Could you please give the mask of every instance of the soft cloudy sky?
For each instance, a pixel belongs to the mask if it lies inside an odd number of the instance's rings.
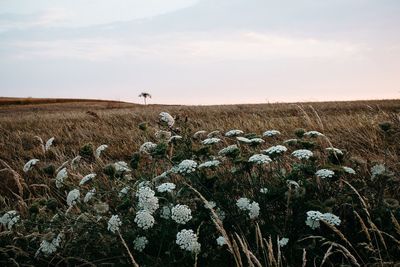
[[[148,91],[154,96],[150,103],[204,104],[227,103],[255,103],[283,101],[334,100],[400,98],[400,0],[152,0],[0,0],[0,96],[92,98],[112,99],[139,102],[138,94],[142,91]]]

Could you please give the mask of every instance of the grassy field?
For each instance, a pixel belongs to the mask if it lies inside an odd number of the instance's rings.
[[[110,162],[125,161],[132,167],[134,155],[145,141],[163,145],[156,133],[160,130],[167,130],[184,137],[185,146],[168,147],[154,166],[147,160],[139,164],[138,170],[132,170],[132,181],[126,182],[132,186],[136,181],[153,178],[161,173],[170,165],[175,165],[185,157],[201,161],[213,159],[212,149],[199,156],[202,148],[187,138],[200,130],[225,132],[232,129],[240,129],[250,137],[261,136],[263,132],[273,129],[280,131],[280,135],[271,139],[263,137],[266,142],[257,147],[243,148],[240,156],[227,165],[244,171],[236,179],[260,177],[256,191],[244,185],[245,195],[259,201],[263,216],[281,218],[285,223],[277,231],[267,230],[280,224],[260,217],[248,231],[234,226],[239,215],[235,214],[228,218],[231,225],[220,225],[214,221],[219,232],[226,240],[228,249],[219,256],[204,255],[195,257],[171,250],[167,256],[160,256],[161,247],[150,246],[144,255],[131,255],[133,238],[129,233],[120,235],[119,252],[112,251],[103,254],[94,252],[79,253],[65,244],[64,254],[60,252],[56,258],[59,264],[82,264],[86,261],[93,265],[112,262],[127,264],[139,258],[139,264],[161,266],[194,265],[207,266],[220,264],[226,256],[231,265],[290,266],[310,265],[313,260],[319,265],[334,266],[338,264],[382,266],[399,260],[400,235],[398,198],[400,191],[399,179],[400,167],[400,100],[382,100],[370,101],[207,106],[184,106],[142,105],[117,102],[86,100],[21,100],[2,98],[0,102],[0,178],[1,211],[16,210],[27,220],[38,222],[68,208],[65,201],[68,191],[58,190],[53,184],[57,172],[91,144],[94,149],[104,143],[108,146],[99,160],[89,156],[77,171],[70,171],[71,181],[76,182],[86,174],[96,172],[99,177],[97,190],[111,191],[121,187],[123,183],[113,180],[111,185],[107,181],[108,173],[104,171]],[[277,177],[300,180],[305,184],[311,180],[310,172],[323,167],[337,168],[345,163],[357,170],[357,178],[344,178],[338,175],[335,184],[307,188],[310,199],[304,200],[304,206],[313,207],[310,203],[317,200],[323,203],[333,198],[337,203],[328,207],[320,205],[326,211],[338,212],[347,218],[341,221],[347,223],[345,230],[328,224],[314,237],[330,231],[325,241],[319,241],[327,247],[324,251],[314,250],[311,244],[301,246],[296,243],[304,237],[295,226],[298,222],[293,217],[296,213],[291,203],[292,189],[285,193],[286,187]],[[347,156],[339,163],[329,157],[323,158],[324,152],[317,152],[317,160],[311,164],[303,162],[299,167],[287,158],[264,173],[256,169],[250,169],[242,160],[260,150],[296,137],[299,130],[323,132],[324,137],[305,141],[295,148],[308,148],[322,151],[327,147],[339,148]],[[230,181],[231,171],[219,170],[220,179],[207,190],[197,186],[207,184],[209,180],[200,182],[203,176],[198,175],[190,185],[176,177],[169,178],[173,182],[198,189],[199,194],[194,197],[201,202],[203,196],[224,202],[229,213],[232,209],[226,199],[236,199],[240,196],[237,182]],[[19,253],[21,262],[43,265],[56,265],[54,258],[37,258],[36,262],[28,259],[40,244],[38,238],[26,237],[28,233],[21,230],[22,240],[30,245],[22,245],[16,241],[0,241],[1,256],[8,265],[12,256]],[[368,180],[375,172],[370,169],[377,164],[384,165],[392,183],[375,188],[359,181]],[[262,184],[282,191],[281,198],[271,195],[269,201],[279,201],[272,206],[256,196]],[[267,236],[289,236],[293,243],[282,252]],[[175,118],[174,128],[162,126],[158,119],[160,112],[167,112]],[[38,168],[29,173],[24,173],[21,168],[31,159],[39,159]],[[42,236],[50,229],[24,226],[30,229],[30,235]],[[130,211],[109,203],[112,213],[127,214],[128,222]],[[47,214],[45,200],[55,199],[57,209]],[[345,205],[352,205],[358,216],[357,223],[351,220]],[[81,244],[65,228],[69,246]],[[203,229],[213,225],[193,219],[193,229],[199,229],[204,224]],[[43,149],[43,144],[51,137],[56,138],[48,152]],[[391,210],[382,204],[380,198],[397,202]],[[236,142],[224,137],[218,145],[219,149]],[[343,190],[344,183],[351,182],[357,183],[354,189]],[[72,214],[90,213],[85,207],[78,207]],[[361,237],[354,235],[350,225],[356,225]],[[113,197],[103,194],[101,200],[108,203]],[[252,239],[258,233],[261,239],[265,238],[265,243]],[[187,198],[183,202],[191,207],[195,205]],[[206,249],[205,240],[201,239],[202,251]],[[365,207],[359,204],[359,200],[367,202]],[[10,246],[20,247],[21,251],[13,250]],[[221,182],[224,176],[228,177],[226,184]],[[226,192],[220,196],[221,185]],[[335,190],[340,190],[342,195],[337,196]],[[362,192],[362,196],[357,197],[356,191]],[[73,182],[66,187],[74,189]],[[96,263],[95,257],[104,259]],[[12,239],[9,235],[3,232],[3,236]],[[127,246],[123,243],[126,238],[129,242]],[[368,210],[372,215],[361,211]],[[304,171],[299,173],[296,167]]]

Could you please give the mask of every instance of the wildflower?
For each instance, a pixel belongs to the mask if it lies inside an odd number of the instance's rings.
[[[165,112],[161,112],[159,115],[160,120],[162,123],[166,123],[169,127],[172,127],[174,125],[175,121],[175,120],[169,113]]]
[[[321,212],[317,211],[309,211],[305,214],[307,214],[306,225],[313,229],[319,228],[320,224],[320,220],[322,220],[327,223],[331,225],[334,225],[339,226],[341,222],[340,218],[339,217],[335,215],[330,213],[326,213],[322,214]]]
[[[148,212],[151,214],[155,212],[159,207],[158,199],[159,198],[155,197],[155,192],[150,188],[146,186],[147,187],[140,187],[136,195],[137,196],[139,200],[138,204],[139,208]]]
[[[59,188],[61,188],[63,186],[64,178],[65,180],[68,176],[67,170],[65,167],[61,169],[57,174],[55,179],[56,183],[56,187]]]
[[[122,223],[118,215],[112,215],[108,222],[108,226],[107,229],[113,233],[118,232]]]
[[[84,203],[88,203],[92,198],[95,194],[96,193],[96,189],[94,187],[93,189],[86,193],[85,197],[84,198]]]
[[[152,228],[155,222],[155,220],[153,216],[149,212],[145,210],[140,210],[142,211],[138,211],[134,220],[134,221],[138,226],[139,227],[145,230]]]
[[[277,154],[281,154],[287,151],[287,148],[285,146],[281,145],[275,145],[277,146],[273,146],[267,149],[262,151],[264,153],[271,155]]]
[[[96,177],[96,174],[94,173],[90,173],[92,174],[89,174],[83,177],[80,182],[79,184],[80,186],[86,183]]]
[[[73,160],[72,158],[71,164],[71,168],[72,170],[76,170],[76,169],[78,166],[80,159],[81,161],[81,156],[77,155],[79,156],[76,156]]]
[[[127,163],[123,161],[119,161],[115,163],[114,162],[114,167],[117,173],[128,172],[132,171],[129,168]]]
[[[120,190],[118,195],[120,198],[125,196],[129,193],[127,192],[132,188],[129,186],[127,186],[125,187]]]
[[[200,252],[201,246],[199,242],[198,241],[197,235],[191,230],[184,229],[177,233],[176,240],[176,244],[180,246],[181,249],[186,250],[190,252],[196,253]]]
[[[240,198],[236,201],[236,204],[240,210],[247,210],[249,205],[250,205],[250,200],[246,198],[242,198],[244,197]]]
[[[146,246],[149,242],[147,238],[143,236],[139,237],[138,237],[133,241],[134,247],[134,249],[140,252],[142,252],[145,248]]]
[[[199,139],[199,138],[207,133],[207,132],[203,130],[200,130],[198,131],[193,134],[193,138],[195,139]]]
[[[288,145],[293,144],[294,144],[298,142],[298,140],[296,139],[289,139],[282,142],[285,144],[290,144]]]
[[[375,165],[371,168],[372,178],[376,178],[374,177],[381,175],[385,172],[386,169],[384,165],[382,164],[378,164],[376,165]]]
[[[171,136],[168,141],[169,142],[175,142],[179,140],[181,140],[184,138],[182,136],[178,135],[173,135],[175,136]]]
[[[334,171],[327,169],[322,169],[318,170],[315,174],[317,177],[325,179],[326,178],[331,178],[335,175]]]
[[[289,240],[289,238],[284,238],[286,237],[282,238],[278,241],[278,245],[281,247],[283,247],[287,245]]]
[[[207,161],[203,163],[202,163],[197,167],[200,168],[204,168],[217,167],[221,162],[218,160],[210,160],[212,161]]]
[[[171,215],[171,208],[168,206],[163,206],[161,210],[160,217],[164,219],[170,219]]]
[[[349,174],[355,174],[356,173],[355,170],[349,167],[343,166],[345,167],[342,167],[345,172]]]
[[[160,130],[155,133],[155,137],[159,140],[164,141],[166,141],[170,139],[172,135],[171,132],[162,130]]]
[[[23,171],[26,173],[32,169],[34,165],[36,165],[39,160],[37,159],[33,159],[29,160],[25,165],[24,164]]]
[[[208,138],[217,137],[215,136],[220,136],[221,135],[220,131],[216,130],[211,132],[207,135]]]
[[[259,138],[252,138],[251,140],[250,138],[250,143],[254,145],[256,144],[260,144],[265,142],[263,139]]]
[[[265,194],[269,193],[268,192],[268,188],[261,188],[260,191],[260,193]]]
[[[146,143],[142,144],[139,150],[140,152],[144,153],[149,154],[153,152],[157,146],[155,143],[149,142],[144,142]]]
[[[321,220],[323,220],[329,224],[339,226],[341,223],[341,221],[339,217],[331,213],[324,213],[321,218],[323,219]]]
[[[50,137],[52,138],[48,139],[45,145],[45,151],[48,151],[52,145],[55,138],[54,137]]]
[[[326,147],[326,150],[335,154],[342,155],[343,155],[343,153],[340,149],[332,147],[328,147],[327,149]]]
[[[59,234],[58,234],[56,238],[53,238],[50,242],[47,240],[43,240],[41,243],[39,248],[35,254],[35,258],[36,257],[40,254],[38,253],[42,253],[46,256],[48,256],[52,254],[58,250],[56,249],[60,246],[63,236],[63,234],[61,233]]]
[[[157,187],[157,191],[162,193],[163,192],[172,192],[176,187],[177,186],[173,183],[171,183],[167,182],[169,183],[164,183],[160,185]]]
[[[292,156],[293,156],[301,160],[304,159],[308,159],[313,156],[313,152],[309,150],[305,149],[298,149],[300,150],[296,150],[292,152]]]
[[[108,148],[108,146],[104,144],[102,145],[101,145],[98,147],[97,148],[95,151],[95,157],[98,158],[99,158],[101,154],[104,150]]]
[[[186,205],[177,204],[177,205],[172,208],[171,213],[171,218],[176,222],[180,224],[185,224],[192,219],[191,212],[190,208]]]
[[[249,162],[254,163],[260,165],[271,162],[273,160],[267,156],[263,154],[256,154],[252,156],[251,156],[248,161]]]
[[[295,189],[296,189],[300,187],[299,183],[295,181],[291,180],[287,180],[287,184],[290,190],[293,186]]]
[[[225,156],[230,155],[235,153],[240,150],[239,149],[237,145],[231,145],[222,149],[218,152],[218,155],[223,156]]]
[[[221,141],[221,139],[219,138],[212,137],[214,138],[208,138],[202,141],[201,143],[204,145],[210,145],[215,144]]]
[[[191,160],[183,160],[178,166],[177,168],[177,172],[183,174],[188,174],[194,172],[196,170],[197,164],[195,161]]]
[[[281,134],[280,131],[276,130],[268,130],[267,132],[266,130],[263,134],[264,137],[273,137]]]
[[[320,137],[325,135],[317,131],[307,131],[309,132],[305,132],[304,135],[310,137]]]
[[[239,137],[236,137],[237,140],[244,143],[248,143],[247,144],[251,143],[251,140],[245,137],[237,136]]]
[[[258,217],[260,212],[260,208],[258,203],[254,201],[250,204],[249,204],[248,208],[247,208],[249,212],[249,215],[250,219],[253,219]]]
[[[80,195],[80,191],[78,189],[74,189],[70,191],[67,196],[67,201],[66,199],[68,206],[72,207],[74,205],[79,201]]]
[[[226,241],[224,237],[223,236],[219,236],[216,240],[217,244],[220,246],[222,246],[226,244]]]
[[[226,215],[224,211],[218,207],[215,212],[218,218],[222,221],[226,218]]]
[[[216,203],[213,201],[206,201],[208,202],[204,204],[204,207],[208,209],[212,209],[216,207]]]
[[[242,130],[234,129],[232,130],[231,130],[225,133],[225,136],[228,137],[234,137],[240,135],[244,133]]]
[[[20,217],[16,211],[14,210],[13,210],[6,212],[0,219],[0,223],[9,230],[11,230],[14,225],[19,221]]]

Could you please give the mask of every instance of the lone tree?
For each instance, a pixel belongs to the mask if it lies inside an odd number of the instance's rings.
[[[151,95],[149,93],[143,92],[139,95],[139,97],[143,97],[144,101],[144,104],[147,105],[147,100],[146,102],[147,98],[151,98]]]

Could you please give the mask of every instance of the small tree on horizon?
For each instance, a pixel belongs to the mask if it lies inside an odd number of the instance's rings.
[[[147,100],[146,102],[147,98],[151,98],[151,95],[149,93],[143,92],[139,95],[139,97],[143,97],[144,101],[144,104],[147,105]]]

